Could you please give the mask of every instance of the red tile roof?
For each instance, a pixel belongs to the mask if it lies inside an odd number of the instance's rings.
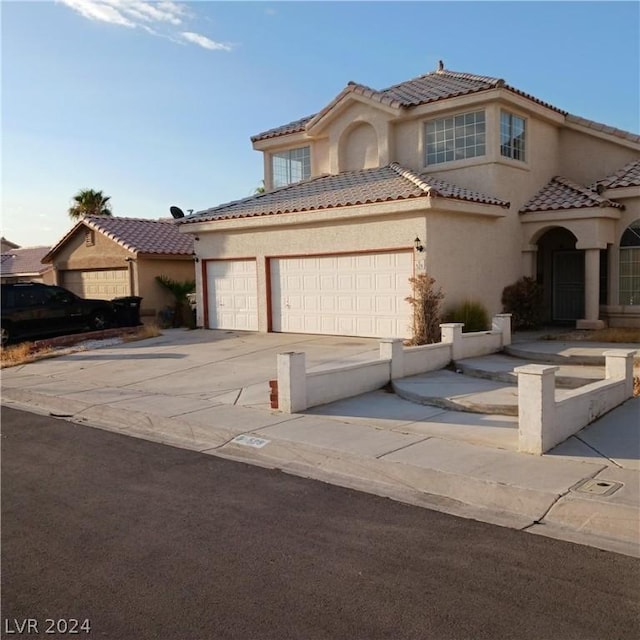
[[[556,176],[520,209],[520,213],[536,212],[580,208],[597,208],[607,207],[624,208],[619,203],[613,202],[604,198],[596,192],[560,176]]]
[[[3,253],[0,263],[0,272],[2,276],[34,276],[39,275],[51,268],[50,265],[42,264],[41,260],[49,251],[51,247],[43,246],[37,247],[28,247],[9,250]]]
[[[634,186],[640,186],[640,159],[630,162],[621,169],[604,179],[598,181],[591,187],[595,190],[599,187],[607,189],[613,189]]]
[[[313,211],[365,204],[386,202],[425,197],[439,197],[508,207],[509,203],[494,197],[452,185],[424,174],[417,174],[395,163],[388,166],[316,177],[272,191],[214,207],[178,220],[179,224],[309,211]]]
[[[501,87],[561,113],[566,113],[549,104],[510,86],[502,79],[446,70],[437,70],[382,90],[376,90],[354,82],[349,82],[343,91],[317,114],[260,133],[250,138],[253,142],[286,134],[304,131],[308,123],[323,116],[346,95],[353,93],[367,97],[383,104],[399,108],[408,108],[436,101],[479,92]]]
[[[160,220],[118,217],[112,216],[86,216],[75,225],[53,248],[47,255],[45,259],[49,260],[61,247],[80,227],[85,226],[104,235],[126,249],[136,254],[173,255],[191,255],[193,251],[193,240],[191,236],[180,233],[173,220]]]
[[[252,142],[304,131],[309,123],[318,119],[327,113],[345,96],[351,93],[364,96],[381,103],[398,108],[409,108],[441,100],[497,88],[503,88],[564,115],[567,122],[585,127],[635,142],[640,142],[640,135],[619,129],[571,114],[516,88],[506,84],[503,79],[442,69],[405,81],[383,90],[376,90],[352,81],[327,105],[318,113],[257,134],[251,137]]]

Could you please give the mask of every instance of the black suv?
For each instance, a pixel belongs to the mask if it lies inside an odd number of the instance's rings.
[[[83,299],[64,288],[32,282],[25,283],[1,284],[1,341],[3,345],[20,339],[69,333],[82,329],[97,330],[107,328],[113,324],[115,315],[115,307],[110,301]]]

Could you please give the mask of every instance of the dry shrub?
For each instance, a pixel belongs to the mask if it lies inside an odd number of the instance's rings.
[[[2,348],[0,355],[0,367],[5,368],[25,364],[36,361],[42,357],[46,356],[52,352],[52,348],[48,346],[35,349],[33,343],[27,342],[11,346]]]
[[[604,329],[592,331],[588,333],[585,339],[589,341],[594,341],[618,343],[640,343],[640,329],[636,328],[613,327]]]
[[[134,333],[122,336],[123,342],[131,342],[156,337],[162,335],[160,328],[156,323],[150,323],[139,326]]]
[[[410,345],[421,345],[435,343],[440,341],[441,304],[444,296],[440,288],[435,287],[435,280],[427,274],[421,274],[409,279],[413,289],[413,295],[404,299],[413,306],[413,317],[412,338],[409,342]]]

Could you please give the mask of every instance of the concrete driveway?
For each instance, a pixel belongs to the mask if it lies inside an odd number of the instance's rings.
[[[186,409],[203,408],[216,404],[244,405],[265,408],[269,406],[269,380],[276,378],[276,355],[282,352],[305,351],[309,370],[331,367],[339,363],[367,360],[378,356],[379,341],[375,339],[274,333],[266,334],[230,331],[169,329],[159,337],[137,342],[125,343],[86,352],[80,352],[3,371],[3,381],[13,387],[29,388],[44,393],[84,402],[101,404],[116,400],[124,410],[129,400],[139,411],[144,402],[167,402],[167,415],[175,415],[176,404],[184,404]]]

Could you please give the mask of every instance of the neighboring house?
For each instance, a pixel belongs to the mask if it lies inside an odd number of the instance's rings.
[[[0,237],[0,252],[3,254],[11,250],[20,248],[20,246],[10,241],[3,237]]]
[[[69,289],[82,297],[109,300],[117,297],[132,296],[142,296],[141,316],[154,316],[168,305],[173,305],[172,295],[156,282],[155,277],[161,274],[178,281],[194,280],[193,240],[191,236],[179,233],[173,221],[100,216],[88,216],[81,219],[44,257],[43,261],[52,264],[55,283]]]
[[[427,271],[443,290],[445,308],[469,299],[481,301],[491,314],[501,311],[502,289],[522,276],[534,277],[544,286],[546,320],[592,328],[610,325],[640,325],[640,136],[577,117],[510,86],[500,79],[450,71],[440,65],[439,70],[380,91],[352,83],[316,114],[253,136],[253,147],[264,154],[265,193],[201,211],[177,221],[183,232],[196,233],[198,312],[198,323],[213,328],[391,337],[410,336],[409,277]]]
[[[38,247],[30,247],[9,249],[7,250],[3,249],[0,259],[0,279],[2,283],[29,282],[27,281],[42,282],[49,284],[53,284],[53,273],[51,265],[44,264],[40,261],[49,251],[51,247],[43,246]]]

